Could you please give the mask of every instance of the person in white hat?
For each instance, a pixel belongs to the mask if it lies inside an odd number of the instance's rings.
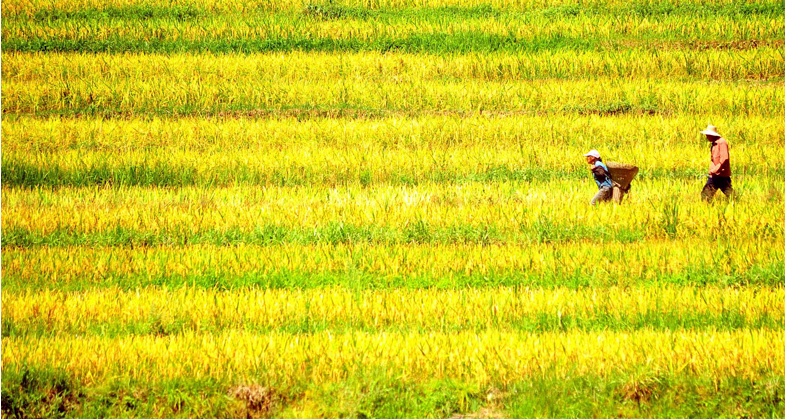
[[[612,191],[613,186],[607,166],[603,163],[599,153],[597,150],[592,150],[584,155],[592,173],[595,181],[598,187],[598,191],[592,199],[590,205],[594,205],[599,202],[606,202],[612,200]]]
[[[700,133],[705,135],[708,141],[712,143],[711,152],[711,162],[707,181],[703,188],[701,195],[703,200],[710,203],[719,188],[728,198],[733,197],[734,193],[731,181],[731,174],[728,142],[717,132],[717,128],[713,125],[709,125]]]

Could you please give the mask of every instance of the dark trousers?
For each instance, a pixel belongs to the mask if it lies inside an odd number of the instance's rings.
[[[726,177],[710,176],[705,184],[701,193],[701,196],[704,201],[711,201],[718,190],[721,190],[727,197],[732,198],[734,194],[734,191],[732,187],[731,177]]]

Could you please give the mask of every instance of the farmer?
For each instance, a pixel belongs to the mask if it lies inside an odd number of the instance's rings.
[[[607,166],[603,163],[599,153],[597,150],[592,150],[584,155],[592,173],[599,190],[591,200],[591,205],[594,205],[598,202],[605,202],[612,199],[612,189],[613,187]]]
[[[731,173],[729,157],[729,147],[728,143],[717,131],[715,126],[708,125],[706,129],[701,131],[712,145],[711,150],[711,162],[707,181],[701,193],[702,199],[708,202],[712,200],[718,189],[722,191],[729,198],[733,197],[734,193],[731,182]]]

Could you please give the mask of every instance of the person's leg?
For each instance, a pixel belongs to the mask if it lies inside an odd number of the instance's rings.
[[[591,201],[591,205],[594,205],[599,202],[606,202],[612,199],[612,188],[606,187],[602,187],[604,188],[600,188]]]
[[[719,187],[722,192],[730,199],[734,198],[735,193],[732,186],[731,178],[730,177],[722,179],[724,180],[723,184]]]
[[[704,201],[709,202],[711,201],[716,193],[717,189],[713,183],[713,178],[709,177],[701,192],[701,196]]]

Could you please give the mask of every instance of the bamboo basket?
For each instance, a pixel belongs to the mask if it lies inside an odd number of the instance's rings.
[[[638,167],[633,165],[614,162],[608,162],[606,165],[609,171],[613,185],[613,201],[620,204],[622,201],[625,194],[629,192],[631,183],[639,171]]]
[[[638,173],[639,169],[637,166],[621,163],[613,162],[609,162],[605,164],[608,168],[613,182],[623,189],[627,189],[632,181]]]

